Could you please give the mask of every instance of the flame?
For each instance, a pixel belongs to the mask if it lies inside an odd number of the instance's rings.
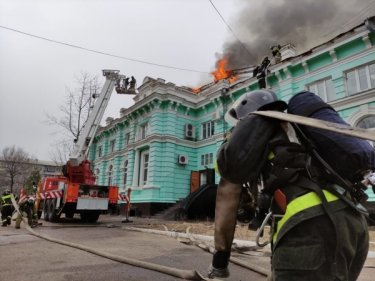
[[[238,78],[237,75],[234,74],[232,70],[227,69],[228,59],[226,58],[221,58],[217,63],[217,69],[211,73],[214,77],[215,82],[224,79],[226,79],[231,83],[235,82]]]
[[[195,88],[192,88],[193,93],[198,94],[201,92],[201,88],[199,87]]]

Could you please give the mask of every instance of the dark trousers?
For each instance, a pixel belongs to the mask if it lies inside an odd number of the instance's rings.
[[[2,224],[3,226],[10,225],[11,223],[11,218],[13,211],[13,209],[11,205],[4,205],[6,206],[2,206],[1,211],[1,216]]]
[[[332,223],[326,215],[322,215],[302,222],[298,225],[290,230],[279,242],[273,254],[272,263],[273,281],[354,281],[358,278],[366,259],[369,247],[369,237],[367,223],[364,217],[348,207],[332,213],[336,222],[338,239],[339,242],[337,250],[336,267],[333,267],[337,237]]]

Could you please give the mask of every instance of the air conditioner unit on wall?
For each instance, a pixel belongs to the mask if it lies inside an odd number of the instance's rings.
[[[188,138],[194,138],[195,136],[195,129],[193,125],[191,124],[185,124],[185,137]]]
[[[185,165],[188,164],[188,156],[186,155],[179,155],[178,158],[178,163],[181,164]]]

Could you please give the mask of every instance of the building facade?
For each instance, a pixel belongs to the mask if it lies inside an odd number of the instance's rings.
[[[239,75],[234,79],[223,79],[203,86],[197,95],[191,88],[177,86],[162,79],[145,78],[142,85],[138,89],[139,93],[134,97],[135,104],[129,108],[121,110],[119,119],[107,118],[107,126],[99,128],[89,154],[98,184],[116,184],[124,191],[128,188],[132,189],[131,199],[133,206],[140,209],[143,214],[152,214],[166,206],[184,198],[202,184],[218,182],[219,176],[213,172],[216,152],[230,126],[224,119],[224,114],[232,103],[245,93],[259,88],[258,80],[252,76],[252,67],[249,71]],[[267,86],[273,89],[281,99],[287,101],[295,94],[303,90],[309,90],[316,93],[335,108],[349,125],[375,130],[375,34],[369,31],[364,23],[302,54],[296,54],[292,45],[284,46],[281,51],[282,57],[281,62],[272,64],[269,68],[270,72],[267,77]],[[370,194],[371,200],[375,200],[375,196]]]

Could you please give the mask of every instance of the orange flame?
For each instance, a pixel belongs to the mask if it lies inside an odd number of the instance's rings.
[[[238,78],[233,72],[232,70],[228,70],[227,68],[228,60],[227,58],[221,58],[217,63],[217,69],[211,73],[214,77],[215,82],[224,79],[229,79],[227,80],[231,83],[235,82]]]
[[[198,94],[201,92],[201,88],[199,87],[195,88],[192,88],[193,93]]]

